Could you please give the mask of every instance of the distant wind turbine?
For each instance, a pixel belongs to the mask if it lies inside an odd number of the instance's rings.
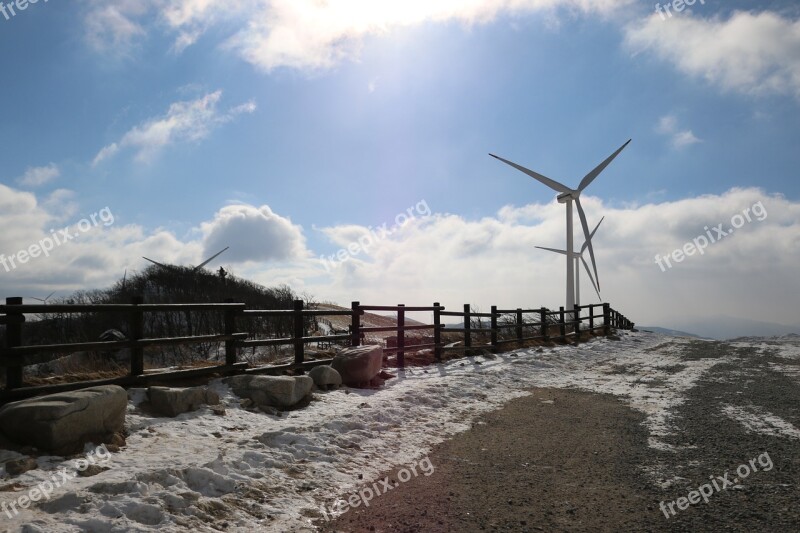
[[[594,279],[587,263],[583,257],[583,254],[586,250],[604,218],[604,216],[590,234],[590,238],[583,243],[580,252],[573,252],[571,255],[574,260],[576,299],[576,305],[580,306],[580,268],[578,262],[582,262],[591,283],[599,299],[602,301],[602,297],[600,295],[599,288]],[[536,248],[549,251],[567,256],[567,252],[568,251],[544,247],[536,246]]]
[[[188,267],[194,272],[196,272],[206,265],[221,254],[229,249],[229,246],[223,249],[206,260],[197,266],[193,267]],[[144,259],[154,264],[166,269],[170,269],[171,265],[167,265],[153,260],[143,256],[143,260]]]
[[[48,296],[43,299],[35,297],[32,297],[30,298],[41,302],[45,304],[47,304],[48,300],[58,291],[52,291]]]
[[[567,251],[574,253],[573,216],[572,205],[574,201],[578,211],[585,238],[588,242],[588,249],[598,289],[600,285],[597,272],[596,263],[588,225],[584,211],[580,202],[580,195],[588,186],[617,156],[632,140],[628,140],[621,147],[584,177],[581,181],[577,189],[572,189],[552,179],[502,158],[493,154],[489,155],[515,168],[560,193],[557,198],[559,203],[566,204],[566,213]],[[574,278],[574,259],[568,254],[566,258],[567,271],[566,280],[566,309],[573,310],[575,303]]]

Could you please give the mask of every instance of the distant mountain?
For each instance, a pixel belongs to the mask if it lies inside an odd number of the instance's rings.
[[[672,336],[687,337],[702,339],[705,337],[695,334],[677,330],[660,327],[646,326],[637,327],[637,329],[644,331],[648,331]]]
[[[800,325],[789,325],[725,316],[701,317],[690,321],[678,322],[671,324],[676,330],[690,330],[696,332],[699,336],[720,340],[724,340],[742,337],[766,337],[781,336],[791,334],[800,334]]]

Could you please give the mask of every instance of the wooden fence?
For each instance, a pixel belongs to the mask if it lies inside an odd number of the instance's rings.
[[[309,343],[334,342],[360,346],[366,333],[397,332],[397,347],[384,349],[384,353],[396,353],[398,366],[404,367],[406,353],[432,348],[436,361],[441,361],[444,351],[482,349],[496,351],[505,344],[537,340],[567,339],[584,331],[603,330],[606,335],[612,329],[632,329],[634,324],[607,304],[576,306],[571,313],[561,308],[555,312],[544,308],[532,310],[517,309],[501,310],[493,305],[490,313],[472,313],[470,305],[464,305],[463,311],[447,311],[438,302],[429,307],[386,306],[364,305],[354,301],[350,310],[330,310],[306,309],[302,300],[296,300],[290,310],[247,310],[244,303],[182,304],[144,304],[142,298],[137,297],[129,304],[46,304],[22,305],[22,297],[6,298],[6,305],[0,305],[0,323],[6,326],[6,345],[0,349],[0,367],[6,367],[6,387],[0,391],[0,403],[33,396],[106,384],[130,386],[192,378],[211,374],[228,375],[243,373],[281,373],[289,370],[300,371],[317,365],[330,363],[331,359],[306,360],[305,345]],[[130,370],[127,376],[115,378],[40,386],[25,386],[22,374],[26,356],[44,353],[107,352],[122,349],[130,349]],[[26,315],[45,313],[117,313],[127,322],[128,338],[124,340],[24,346],[22,340]],[[225,364],[194,369],[151,372],[144,373],[144,349],[159,346],[189,345],[210,342],[225,343]],[[224,332],[214,334],[159,338],[145,338],[143,325],[145,313],[198,311],[224,313]],[[285,338],[251,339],[251,333],[237,331],[237,320],[246,317],[285,317],[293,320],[293,335]],[[253,366],[238,360],[238,351],[247,347],[293,345],[294,363],[281,365]],[[314,316],[349,316],[351,324],[349,333],[323,336],[308,336],[306,329],[306,318]],[[367,327],[361,325],[361,317],[366,311],[393,312],[398,315],[395,326]],[[405,331],[432,330],[433,343],[406,345]],[[433,324],[406,325],[406,313],[433,312]],[[463,328],[445,328],[442,317],[459,317],[463,319]],[[460,334],[460,345],[444,346],[442,334]],[[523,322],[523,316],[533,314],[539,318],[533,322]],[[490,342],[474,343],[476,338],[487,335]],[[482,327],[482,319],[488,319],[488,327]]]

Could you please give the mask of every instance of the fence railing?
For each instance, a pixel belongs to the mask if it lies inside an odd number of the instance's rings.
[[[635,324],[606,304],[577,306],[570,312],[562,308],[555,312],[544,308],[529,310],[522,309],[502,310],[493,305],[490,313],[473,312],[470,305],[464,305],[463,311],[448,311],[437,302],[428,307],[362,305],[353,301],[350,310],[305,309],[303,300],[296,300],[290,310],[248,310],[244,303],[231,302],[202,304],[144,304],[141,297],[137,297],[129,304],[47,304],[22,305],[22,297],[6,298],[6,305],[0,305],[0,323],[6,326],[6,344],[0,351],[0,366],[6,369],[6,386],[0,393],[0,403],[26,397],[102,384],[141,385],[153,382],[191,378],[208,374],[273,373],[292,369],[298,370],[329,363],[330,359],[306,360],[305,345],[309,343],[334,342],[360,346],[368,333],[396,332],[397,346],[384,349],[384,353],[396,353],[397,365],[403,368],[406,354],[432,348],[436,360],[441,362],[444,350],[488,349],[495,352],[503,345],[538,340],[566,339],[603,328],[606,335],[612,329],[632,329]],[[122,349],[131,350],[128,376],[107,379],[39,386],[25,386],[22,375],[26,356],[44,353],[52,354],[85,351],[113,351]],[[114,313],[122,315],[127,324],[128,336],[125,340],[23,346],[23,328],[28,314]],[[145,373],[143,349],[160,346],[189,345],[210,342],[224,343],[226,363],[202,368]],[[182,311],[221,312],[224,318],[224,332],[212,334],[153,338],[144,337],[144,314]],[[277,317],[291,318],[293,325],[291,337],[256,339],[248,332],[238,332],[237,324],[242,318]],[[253,366],[239,360],[238,351],[248,347],[293,345],[294,363],[279,365]],[[307,335],[307,318],[319,316],[348,316],[350,320],[349,333],[320,336]],[[396,312],[396,324],[391,326],[363,326],[361,318],[366,311]],[[433,342],[406,345],[406,331],[432,330]],[[432,312],[433,324],[406,324],[406,313]],[[462,317],[463,328],[449,328],[443,324],[442,317]],[[442,335],[460,334],[462,346],[445,346]],[[524,322],[524,316],[535,315],[539,320]],[[488,335],[488,342],[472,342]],[[488,319],[488,327],[483,327],[482,319]],[[472,325],[477,318],[478,328]]]

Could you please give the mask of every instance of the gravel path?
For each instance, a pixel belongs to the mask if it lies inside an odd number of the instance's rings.
[[[680,357],[683,361],[708,360],[709,368],[671,411],[667,421],[669,431],[654,441],[643,423],[645,415],[628,407],[624,398],[575,390],[534,388],[531,395],[511,401],[502,409],[483,416],[472,428],[437,447],[429,456],[434,472],[399,484],[397,470],[387,474],[395,488],[373,499],[368,507],[351,508],[336,520],[317,522],[323,531],[432,532],[515,531],[800,531],[799,492],[800,456],[800,359],[786,357],[777,346],[698,341],[683,345]]]

